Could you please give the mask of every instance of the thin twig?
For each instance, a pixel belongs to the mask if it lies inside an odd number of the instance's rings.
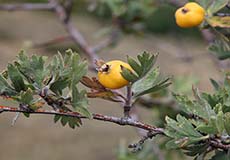
[[[115,123],[119,125],[126,125],[135,127],[143,129],[151,132],[155,134],[159,134],[163,135],[164,133],[164,129],[162,128],[158,128],[154,126],[140,122],[141,121],[135,121],[131,119],[127,119],[111,116],[104,115],[95,113],[92,114],[92,119],[109,122]],[[75,117],[83,119],[87,119],[87,117],[83,116],[77,112],[60,112],[52,110],[45,110],[39,109],[35,111],[28,110],[24,110],[19,108],[4,106],[0,106],[0,111],[3,112],[17,112],[33,114],[37,114],[52,115],[59,115],[64,116]]]
[[[14,126],[20,115],[20,113],[18,111],[12,121],[11,126]]]
[[[165,160],[164,155],[159,148],[157,144],[156,145],[154,141],[152,141],[152,149],[155,154],[159,160]],[[136,128],[137,132],[140,137],[143,137],[148,136],[148,138],[152,138],[152,136],[155,136],[150,134],[149,135],[148,131],[145,130],[140,128]],[[131,113],[130,114],[132,119],[138,121],[140,120],[138,119],[140,119],[136,108],[134,104],[131,110]]]
[[[230,144],[224,144],[220,142],[213,140],[210,141],[211,146],[215,147],[213,148],[217,148],[221,149],[226,150],[230,149]]]
[[[147,134],[141,138],[137,143],[131,144],[127,147],[130,148],[132,148],[134,153],[135,152],[142,150],[140,149],[142,149],[142,145],[146,142],[144,141],[147,141],[149,138],[148,134]]]
[[[127,87],[127,91],[126,102],[124,106],[124,116],[127,118],[131,117],[130,116],[130,112],[132,105],[132,94],[131,85],[128,85]]]

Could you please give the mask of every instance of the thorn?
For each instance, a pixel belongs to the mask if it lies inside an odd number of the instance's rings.
[[[18,119],[20,115],[20,113],[18,111],[12,121],[11,126],[13,127]]]

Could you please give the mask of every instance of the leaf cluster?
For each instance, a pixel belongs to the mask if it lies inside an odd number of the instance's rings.
[[[146,20],[155,10],[155,5],[153,1],[149,0],[141,0],[143,1],[135,0],[129,0],[125,1],[121,0],[109,0],[111,1],[103,0],[100,0],[96,1],[96,6],[93,10],[97,15],[101,17],[110,18],[115,17],[117,20],[117,22],[123,30],[127,30],[127,31],[131,29],[136,30],[137,27],[134,27],[143,24],[144,20]]]
[[[131,83],[131,89],[133,94],[133,98],[137,98],[143,95],[151,93],[157,92],[167,87],[171,84],[170,79],[169,77],[162,77],[162,75],[160,75],[159,67],[154,67],[158,54],[154,55],[151,54],[146,52],[143,52],[143,53],[137,56],[137,60],[134,59],[128,56],[127,59],[128,63],[132,68],[134,72],[131,71],[125,68],[122,69],[122,76]]]
[[[224,144],[230,144],[229,140],[230,134],[230,84],[229,77],[227,72],[225,79],[224,84],[220,84],[211,78],[211,81],[215,89],[215,93],[211,94],[205,93],[200,93],[197,89],[193,88],[194,99],[192,100],[187,96],[184,95],[174,94],[176,100],[185,114],[185,116],[178,114],[175,120],[166,116],[166,128],[165,133],[171,140],[167,144],[167,148],[179,148],[184,149],[186,154],[190,156],[193,156],[198,159],[204,156],[210,145],[209,142],[212,139],[221,139],[220,142]],[[223,151],[223,158],[227,153]],[[214,159],[217,155],[212,158]]]
[[[205,8],[206,12],[206,23],[203,24],[203,27],[207,27],[211,29],[216,36],[214,42],[210,43],[209,47],[208,48],[212,53],[218,57],[218,59],[222,60],[226,59],[230,57],[230,42],[229,33],[230,23],[229,8],[227,8],[228,3],[229,5],[229,0],[199,0],[198,2]]]
[[[7,69],[0,74],[0,95],[6,97],[10,98],[18,102],[20,108],[28,110],[36,110],[44,106],[44,102],[50,106],[55,110],[59,110],[65,112],[71,111],[75,111],[85,116],[90,118],[91,115],[87,108],[88,103],[86,91],[79,89],[78,85],[83,76],[87,73],[87,65],[86,61],[82,61],[79,55],[71,50],[67,50],[64,56],[60,53],[55,56],[51,59],[49,59],[46,57],[37,55],[33,55],[29,57],[22,51],[18,54],[18,59],[13,63],[8,64]],[[55,116],[55,122],[61,120],[62,126],[68,123],[71,128],[81,125],[81,120],[76,118],[71,118],[63,116]]]

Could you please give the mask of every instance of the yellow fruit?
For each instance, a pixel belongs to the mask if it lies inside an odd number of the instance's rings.
[[[198,4],[194,2],[189,2],[191,3],[188,3],[184,6],[178,9],[177,10],[175,14],[176,21],[177,25],[183,28],[195,27],[196,26],[200,25],[204,19],[205,15],[205,10]]]
[[[114,60],[106,63],[101,66],[98,71],[98,79],[101,84],[105,87],[111,89],[116,89],[121,88],[129,84],[129,82],[125,79],[123,78],[121,74],[122,70],[122,67],[124,67],[130,70],[132,70],[132,69],[129,64],[126,63],[119,60]]]

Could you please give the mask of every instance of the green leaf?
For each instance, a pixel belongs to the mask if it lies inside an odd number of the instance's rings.
[[[228,28],[230,28],[230,16],[226,16],[222,17],[218,16],[214,16],[210,17],[206,19],[210,26],[211,25],[213,27]]]
[[[6,95],[10,96],[11,95],[12,96],[16,94],[17,92],[10,86],[5,78],[0,74],[0,95]]]
[[[161,79],[159,77],[159,68],[156,68],[149,72],[141,79],[135,82],[132,86],[132,91],[134,95],[132,96],[137,97],[146,94],[156,92],[160,90],[165,88],[171,84],[171,82],[169,82],[169,78]]]
[[[207,12],[209,16],[213,16],[212,15],[220,10],[226,6],[229,2],[229,0],[216,0],[212,1],[212,2],[207,9]]]
[[[69,119],[69,117],[67,116],[62,116],[61,119],[61,124],[64,126],[68,123]]]
[[[30,117],[30,113],[23,113],[24,116],[28,118]]]
[[[222,134],[225,128],[224,125],[224,116],[223,118],[224,115],[222,111],[218,112],[216,119],[216,125],[219,133]]]
[[[189,156],[194,156],[199,155],[205,152],[209,146],[210,145],[208,145],[204,143],[197,143],[199,144],[195,144],[191,146],[186,147],[185,150],[186,150],[185,154]]]
[[[23,79],[22,76],[18,70],[14,65],[10,64],[9,64],[7,68],[8,70],[8,74],[13,86],[17,92],[19,92],[26,89],[26,87]]]
[[[138,75],[139,76],[143,75],[142,74],[142,69],[141,65],[140,65],[132,58],[128,56],[127,59],[128,63],[131,67]]]
[[[230,135],[230,112],[229,112],[225,114],[224,117],[224,127],[228,135]]]
[[[77,112],[81,114],[82,115],[86,116],[88,118],[92,118],[92,114],[87,110],[87,108],[82,107],[78,107],[74,110]]]
[[[212,109],[210,105],[206,100],[206,99],[201,96],[199,90],[197,88],[193,88],[193,90],[194,96],[197,102],[203,109],[206,114],[204,118],[209,119],[209,117],[214,116],[216,116],[215,112]],[[199,114],[198,115],[199,117]]]
[[[60,120],[62,116],[60,115],[55,115],[54,117],[54,121],[55,123]]]
[[[156,61],[158,54],[156,56],[154,55],[149,54],[151,53],[143,52],[142,54],[137,56],[138,59],[141,65],[142,70],[142,74],[138,77],[140,78],[145,76],[153,67]]]
[[[176,118],[180,126],[181,127],[186,131],[187,135],[194,137],[201,137],[202,135],[198,132],[196,131],[194,127],[189,120],[188,120],[184,117],[180,115],[176,115],[178,116]]]
[[[80,57],[77,53],[73,53],[72,56],[71,69],[72,67],[71,75],[72,73],[72,82],[73,84],[77,84],[84,75],[86,75],[88,67],[87,68],[87,64],[86,61],[82,61],[82,63]],[[70,50],[69,52],[71,52]]]
[[[220,88],[220,84],[219,86],[218,82],[211,78],[210,79],[210,80],[212,84],[212,86],[213,86],[215,90],[219,90]]]
[[[32,104],[33,100],[33,92],[30,88],[25,91],[22,91],[20,94],[21,97],[20,102],[22,102],[24,104],[28,104],[28,105]]]
[[[216,154],[209,160],[229,160],[230,155],[228,153],[221,151],[217,151]]]
[[[127,58],[129,64],[135,72],[137,74],[135,74],[131,72],[127,69],[123,69],[122,73],[121,73],[124,78],[129,81],[132,82],[132,91],[134,95],[133,96],[137,98],[139,96],[146,94],[155,92],[160,90],[163,89],[171,84],[171,82],[169,82],[169,78],[161,79],[160,76],[159,68],[153,68],[154,65],[156,61],[158,55],[153,55],[149,53],[145,52],[141,53],[143,54],[137,56],[137,58],[139,62],[135,61],[133,58],[129,57]]]
[[[42,83],[46,76],[49,75],[49,71],[51,71],[47,69],[45,65],[45,60],[46,62],[47,57],[35,55],[31,55],[33,56],[30,58],[28,56],[27,57],[23,51],[19,53],[18,59],[19,59],[16,63],[16,64],[18,68],[21,73],[22,74],[26,77],[28,82],[35,83],[36,83],[36,87],[42,88]]]
[[[78,90],[76,86],[74,85],[72,85],[72,104],[74,108],[79,107],[86,107],[88,105],[88,101],[86,97],[86,91],[84,90],[83,89],[80,93]]]
[[[150,70],[152,70],[153,67],[156,61],[158,54],[157,55],[153,55],[149,53],[145,52],[143,52],[143,53],[137,56],[138,62],[136,61],[132,58],[128,56],[127,59],[128,62],[131,67],[135,72],[136,73],[138,78],[134,77],[136,78],[133,77],[133,81],[132,82],[136,81],[136,80],[140,79],[146,75]],[[130,76],[137,76],[133,73],[134,74]],[[125,76],[124,78],[126,78]],[[127,73],[128,75],[128,72]]]
[[[70,81],[71,80],[66,77],[59,77],[56,81],[51,84],[50,89],[52,91],[56,94],[58,95],[62,95],[62,93],[63,89],[67,88],[70,82]]]
[[[168,117],[166,117],[167,126],[170,127],[176,131],[178,135],[179,134],[184,136],[195,137],[200,137],[202,136],[199,132],[198,133],[189,121],[184,117],[180,115],[177,115],[177,122],[174,120]],[[168,136],[170,136],[169,134]]]
[[[206,134],[216,134],[217,133],[217,129],[214,127],[210,125],[206,125],[205,124],[198,126],[196,129],[196,130]]]
[[[74,129],[75,127],[75,126],[79,127],[81,123],[81,120],[79,118],[73,117],[69,117],[69,122],[68,123],[70,128]]]
[[[54,71],[53,72],[52,78],[54,78],[54,81],[50,84],[50,88],[54,93],[58,95],[62,95],[64,89],[68,87],[71,89],[71,85],[74,84],[76,85],[82,78],[87,72],[87,62],[81,60],[79,55],[75,52],[74,53],[71,49],[67,50],[64,59],[60,52],[57,56],[55,56],[53,60],[49,66],[50,70]]]
[[[68,124],[70,128],[75,129],[76,125],[78,128],[82,123],[80,118],[76,117],[72,117],[59,115],[55,115],[54,117],[54,121],[55,123],[60,120],[62,125],[65,126],[67,124]]]
[[[128,69],[124,67],[122,67],[122,71],[121,74],[126,80],[130,82],[134,82],[138,80],[138,77]]]
[[[173,94],[173,95],[180,106],[182,110],[188,114],[191,114],[196,115],[203,118],[204,119],[208,120],[210,118],[210,114],[213,115],[215,115],[214,111],[211,108],[208,103],[209,102],[204,102],[204,106],[203,104],[196,101],[193,101],[188,98],[188,96],[184,95]],[[209,110],[208,112],[206,111]],[[204,101],[203,99],[202,101]],[[206,108],[205,106],[206,104]]]
[[[187,139],[186,138],[184,139],[173,139],[167,142],[166,144],[166,148],[169,149],[175,149],[180,148],[179,145],[180,145],[179,142],[182,143],[187,143]]]
[[[83,89],[80,93],[74,84],[73,86],[72,84],[72,105],[75,110],[76,111],[83,115],[84,116],[88,117],[86,118],[91,118],[91,115],[89,111],[87,110],[88,102],[86,94],[86,91],[84,90]]]

